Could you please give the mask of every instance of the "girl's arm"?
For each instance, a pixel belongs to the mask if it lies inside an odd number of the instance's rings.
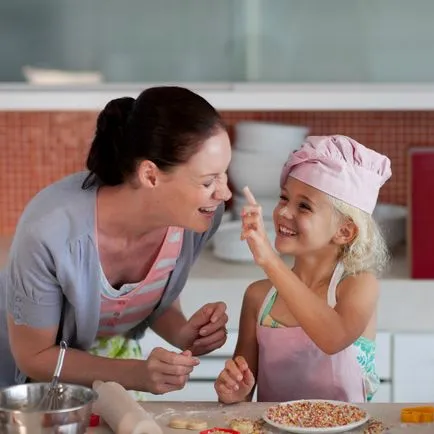
[[[244,295],[239,325],[239,331],[238,338],[234,354],[232,359],[226,362],[225,368],[221,373],[216,381],[215,387],[221,402],[230,403],[244,401],[251,401],[253,395],[257,377],[258,355],[258,348],[256,334],[257,319],[259,308],[267,291],[270,287],[270,283],[266,280],[252,283],[247,289]],[[243,377],[242,380],[236,378],[238,375]],[[233,388],[236,384],[238,389]]]
[[[260,306],[263,298],[260,296],[264,293],[263,289],[265,285],[269,286],[268,281],[259,281],[251,284],[247,289],[244,296],[243,301],[239,325],[239,332],[236,347],[234,352],[233,359],[241,355],[245,360],[256,381],[257,377],[258,357],[258,347],[256,334],[257,318]],[[246,401],[251,401],[254,393],[254,387],[246,398]]]
[[[358,275],[346,277],[339,285],[339,297],[335,308],[331,308],[326,301],[320,298],[307,287],[286,265],[276,254],[275,257],[263,264],[263,268],[267,275],[297,321],[307,334],[321,350],[328,354],[334,354],[349,346],[362,335],[375,311],[379,294],[379,286],[376,277],[369,273],[362,273]]]

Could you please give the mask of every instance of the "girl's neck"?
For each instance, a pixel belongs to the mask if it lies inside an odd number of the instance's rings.
[[[326,255],[319,256],[299,257],[295,258],[293,269],[293,271],[300,279],[304,284],[310,288],[313,288],[324,285],[330,281],[337,264],[339,260],[337,255],[330,254],[330,252]]]

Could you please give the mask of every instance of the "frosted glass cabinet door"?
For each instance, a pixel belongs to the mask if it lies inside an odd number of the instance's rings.
[[[193,82],[197,83],[264,82],[314,82],[411,83],[434,82],[434,57],[431,50],[434,45],[434,1],[428,0],[166,0],[0,0],[0,81],[23,81],[21,68],[25,65],[72,70],[96,70],[102,72],[107,82]]]
[[[98,65],[108,81],[129,82],[192,81],[197,82],[243,80],[244,74],[244,31],[242,14],[244,7],[243,1],[223,0],[128,0],[124,2],[117,0],[76,0],[70,3],[64,2],[64,14],[62,19],[65,24],[63,41],[75,64],[85,58],[88,64]],[[79,35],[77,33],[77,23],[81,23]],[[80,40],[80,44],[75,45],[74,41]]]
[[[256,49],[256,58],[249,73],[252,80],[273,82],[434,82],[434,58],[431,53],[434,42],[434,28],[432,21],[434,14],[434,3],[430,0],[329,0],[325,1],[313,0],[253,0],[249,7],[256,7],[258,19],[256,33],[259,35],[254,42]]]
[[[259,33],[261,37],[258,42],[257,80],[262,81],[318,82],[363,81],[367,78],[365,73],[364,40],[365,24],[358,14],[358,1],[332,0],[323,1],[311,0],[259,0],[260,16]]]
[[[51,64],[53,59],[57,59],[61,56],[58,39],[61,30],[59,26],[59,4],[45,1],[23,0],[0,0],[0,82],[19,82],[25,80],[21,69],[25,65],[31,65],[46,66]]]

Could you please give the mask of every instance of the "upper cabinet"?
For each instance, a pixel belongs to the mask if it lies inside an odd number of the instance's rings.
[[[90,70],[101,72],[106,82],[210,82],[217,83],[240,82],[282,83],[434,83],[434,58],[431,53],[434,42],[434,3],[430,0],[210,0],[64,0],[0,0],[0,82],[24,81],[22,66],[78,71]]]

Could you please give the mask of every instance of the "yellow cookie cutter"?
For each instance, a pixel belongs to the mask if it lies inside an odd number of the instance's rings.
[[[418,407],[409,407],[401,409],[401,422],[408,423],[425,423],[434,422],[434,406],[422,406]]]

